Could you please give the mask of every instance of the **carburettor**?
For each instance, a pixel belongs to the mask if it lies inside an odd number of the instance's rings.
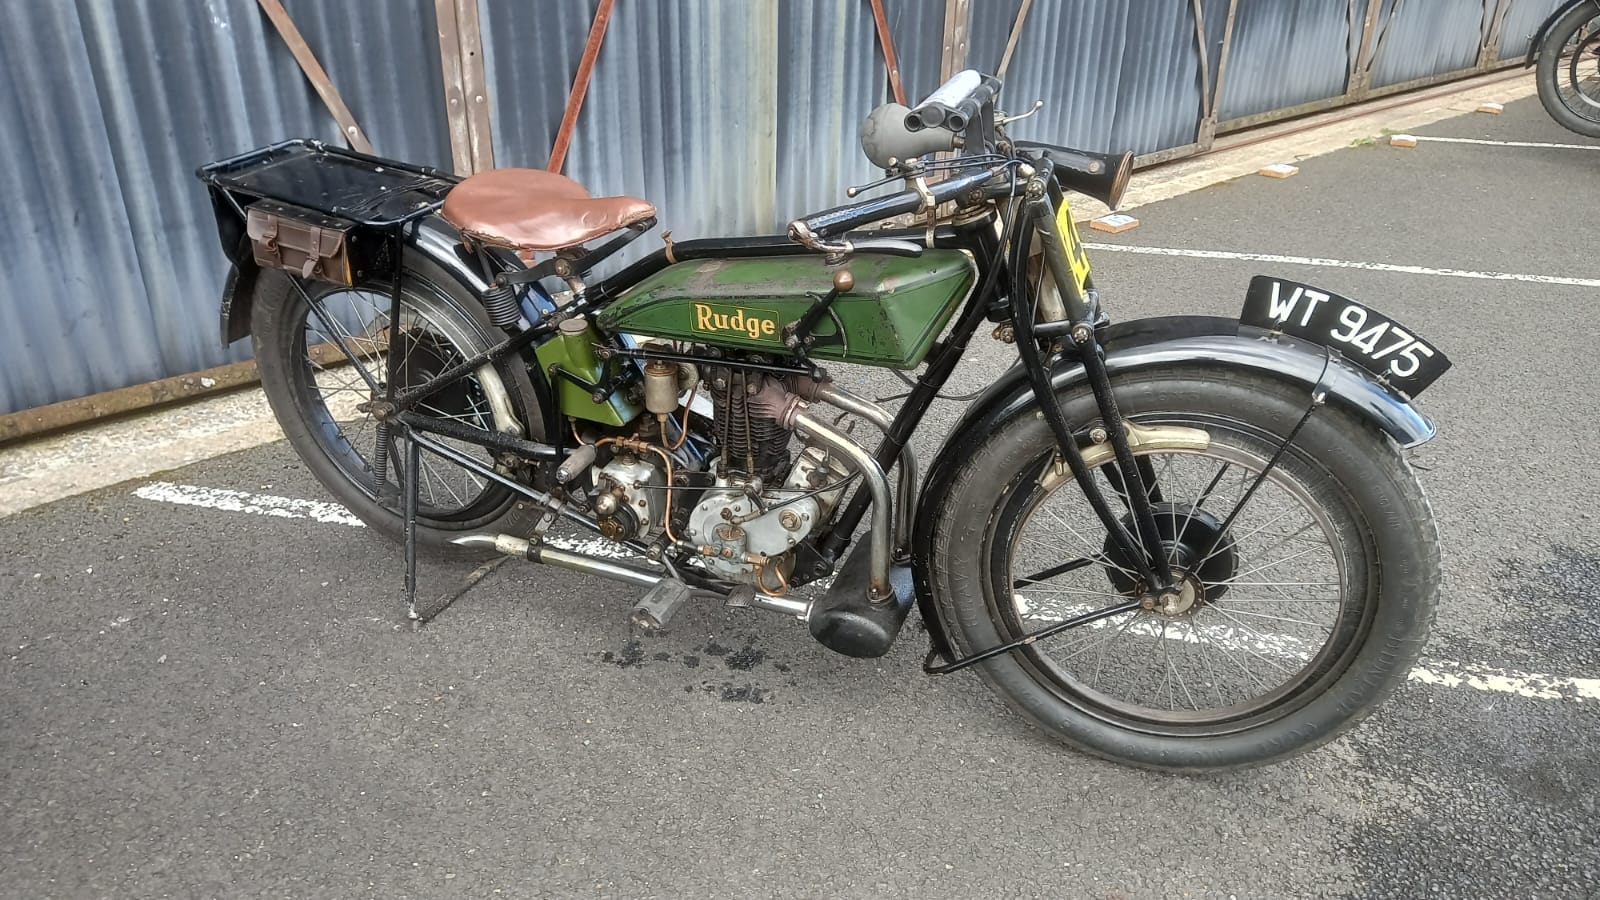
[[[665,451],[636,436],[630,439],[610,438],[599,443],[612,443],[620,452],[595,472],[594,513],[602,534],[609,539],[623,541],[647,537],[662,528],[667,507],[667,474],[652,453],[667,459]],[[666,441],[667,421],[679,408],[679,394],[698,383],[698,372],[693,364],[651,359],[643,366],[644,398],[647,411],[655,415],[661,440]],[[646,347],[671,349],[666,345],[650,344]]]

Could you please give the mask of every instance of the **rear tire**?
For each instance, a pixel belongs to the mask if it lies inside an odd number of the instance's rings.
[[[1600,137],[1600,54],[1600,10],[1586,3],[1577,7],[1553,25],[1539,48],[1536,81],[1541,104],[1556,122],[1571,131],[1588,137]],[[1575,46],[1571,46],[1580,29],[1591,22],[1596,24]]]
[[[395,469],[405,463],[405,442],[392,440],[382,485],[373,477],[377,425],[354,405],[371,397],[371,392],[284,273],[265,269],[255,281],[252,302],[252,340],[264,391],[290,445],[310,471],[338,501],[369,526],[398,543],[404,536]],[[453,362],[491,347],[505,336],[490,323],[478,299],[425,258],[411,258],[403,281],[402,332],[407,342],[402,386],[417,384]],[[451,543],[452,538],[475,532],[527,534],[537,520],[537,510],[509,489],[424,451],[417,535],[420,548],[459,559],[487,556],[481,549],[467,550]],[[537,434],[542,421],[528,375],[515,358],[467,377],[457,389],[445,388],[423,411],[498,430],[514,423],[522,435]],[[333,321],[366,370],[381,384],[386,372],[379,346],[388,332],[389,285],[373,284],[352,288],[320,282],[305,285],[309,295]],[[494,462],[487,449],[445,440],[488,465]],[[324,345],[315,361],[306,347]]]
[[[1146,424],[1204,428],[1212,438],[1207,451],[1145,456],[1167,491],[1163,501],[1178,539],[1170,553],[1192,564],[1198,601],[1174,615],[1140,609],[1033,644],[975,667],[993,691],[1052,737],[1099,757],[1144,768],[1189,772],[1249,767],[1290,757],[1325,743],[1353,727],[1404,679],[1420,653],[1433,618],[1439,573],[1438,541],[1429,506],[1399,447],[1369,424],[1332,405],[1319,408],[1230,530],[1211,534],[1195,552],[1181,540],[1219,521],[1306,410],[1307,391],[1251,373],[1196,368],[1132,373],[1113,382],[1123,415]],[[1073,480],[1039,482],[1055,455],[1054,437],[1041,417],[1027,413],[1002,424],[972,450],[936,520],[931,575],[936,610],[958,654],[978,653],[1066,618],[1140,597],[1101,543],[1105,536]],[[1091,423],[1099,413],[1086,386],[1061,394],[1069,422]],[[1271,513],[1290,526],[1307,520],[1279,557],[1260,550],[1278,535],[1246,516],[1266,521]],[[1215,469],[1221,487],[1183,490]],[[1114,510],[1120,505],[1108,478],[1099,482]],[[1049,514],[1038,531],[1028,531],[1037,510]],[[1080,549],[1056,554],[1052,537]],[[1186,465],[1201,475],[1180,480]]]

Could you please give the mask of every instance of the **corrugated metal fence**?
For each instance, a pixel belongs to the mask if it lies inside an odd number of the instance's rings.
[[[246,348],[218,345],[215,306],[224,274],[203,192],[190,173],[201,163],[291,135],[339,140],[339,131],[253,0],[176,0],[161,2],[0,0],[0,190],[8,207],[0,222],[7,263],[0,275],[0,414],[241,360]],[[652,198],[677,239],[773,229],[798,213],[839,202],[844,187],[873,175],[855,147],[855,126],[886,94],[886,71],[867,0],[618,0],[565,168],[597,193],[624,192]],[[1203,150],[1215,133],[1517,58],[1555,0],[1037,0],[1030,7],[1006,81],[1011,105],[1020,109],[1038,97],[1048,104],[1019,134],[1097,149],[1131,148],[1149,160]],[[434,3],[424,0],[289,0],[286,6],[380,154],[448,168],[453,159]],[[495,154],[499,164],[544,167],[598,0],[478,0]],[[933,88],[952,59],[992,72],[998,64],[1023,0],[889,0],[886,10],[907,94],[914,100]],[[946,25],[967,14],[966,42],[952,42]]]

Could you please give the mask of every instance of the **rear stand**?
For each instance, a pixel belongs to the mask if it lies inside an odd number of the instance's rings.
[[[417,631],[441,614],[490,574],[504,564],[513,560],[511,556],[498,556],[477,567],[452,589],[442,594],[428,608],[419,610],[417,602],[417,555],[416,523],[420,486],[420,467],[422,447],[413,439],[411,427],[399,423],[399,434],[405,441],[407,448],[404,469],[396,472],[399,489],[404,525],[404,599],[407,619],[413,631]]]
[[[405,567],[404,588],[408,620],[412,622],[415,629],[423,623],[416,609],[416,564],[417,560],[416,533],[416,517],[419,489],[419,476],[421,449],[412,436],[409,428],[404,428],[403,433],[406,438],[407,458],[404,472],[400,474],[403,499],[404,541],[404,561]],[[394,392],[392,379],[389,386],[389,393]],[[391,343],[390,359],[394,356]],[[392,376],[394,367],[391,363],[390,370]]]

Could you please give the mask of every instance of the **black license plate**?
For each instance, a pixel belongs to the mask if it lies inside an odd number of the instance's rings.
[[[1418,394],[1452,366],[1447,357],[1413,331],[1359,302],[1304,284],[1266,276],[1255,276],[1250,282],[1240,320],[1242,324],[1277,331],[1339,350],[1341,354],[1412,397]]]

